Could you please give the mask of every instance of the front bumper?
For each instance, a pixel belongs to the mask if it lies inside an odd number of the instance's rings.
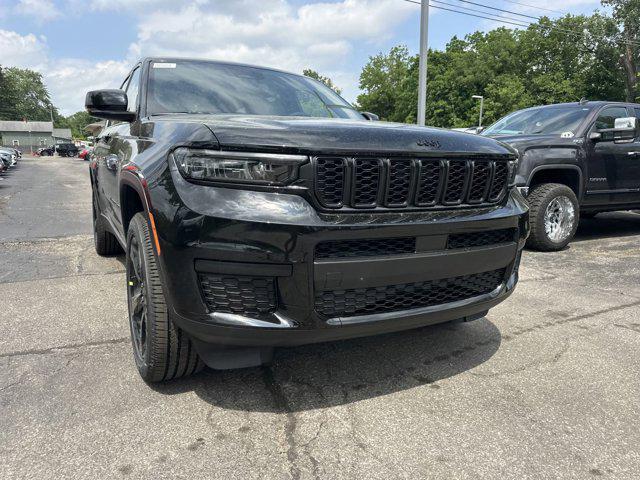
[[[320,214],[299,196],[193,185],[185,181],[173,170],[170,182],[158,182],[150,188],[161,249],[160,263],[165,293],[175,323],[197,341],[211,344],[241,346],[286,346],[342,339],[402,330],[458,319],[477,318],[509,296],[517,283],[519,260],[529,230],[527,205],[517,191],[512,191],[503,205],[487,208],[376,214]],[[321,243],[358,240],[371,241],[396,238],[415,238],[416,251],[410,253],[340,258],[316,258],[316,246]],[[254,307],[262,302],[245,289],[239,292],[237,281],[230,284],[236,299],[232,307],[218,311],[210,304],[228,293],[220,279],[255,278],[263,289],[263,278],[273,285],[275,302],[272,307],[244,312],[237,305],[244,299]],[[447,244],[452,235],[506,230],[514,231],[512,242],[450,249]],[[479,294],[456,295],[454,285],[483,272],[498,272],[499,280]],[[444,291],[442,303],[430,297],[424,306],[411,295],[412,288],[429,289],[432,284]],[[402,286],[402,302],[371,307],[371,298],[396,292]],[[323,293],[332,298],[330,310],[323,310]],[[206,283],[211,275],[218,283]]]

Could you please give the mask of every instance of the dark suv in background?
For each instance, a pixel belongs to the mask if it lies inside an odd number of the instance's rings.
[[[126,283],[134,357],[142,377],[148,381],[166,380],[195,372],[205,363],[214,368],[245,367],[269,361],[274,347],[341,339],[412,328],[435,323],[479,318],[514,291],[520,257],[528,231],[527,202],[512,188],[517,160],[516,151],[493,140],[442,130],[371,121],[376,116],[360,113],[325,85],[303,76],[253,66],[195,60],[148,58],[136,65],[119,90],[89,91],[85,105],[91,115],[110,120],[97,139],[91,166],[95,246],[99,255],[126,251]]]
[[[640,208],[640,105],[600,101],[583,101],[579,102],[536,107],[514,112],[483,131],[482,135],[493,137],[514,147],[519,151],[520,161],[515,184],[526,194],[531,210],[531,233],[528,244],[538,250],[560,250],[570,242],[577,229],[579,217],[592,217],[600,212]]]

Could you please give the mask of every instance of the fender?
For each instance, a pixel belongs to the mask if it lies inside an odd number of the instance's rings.
[[[532,180],[537,172],[545,170],[573,170],[577,172],[578,176],[578,194],[577,196],[580,201],[583,195],[583,175],[582,170],[579,166],[571,164],[550,164],[548,165],[540,165],[532,169],[527,180],[526,186],[529,187]]]
[[[120,177],[120,201],[121,205],[125,205],[122,196],[122,186],[126,185],[132,187],[138,194],[142,201],[142,205],[148,221],[152,234],[157,255],[161,256],[161,249],[157,233],[154,216],[152,210],[152,205],[147,182],[139,167],[133,163],[127,163],[122,167]]]

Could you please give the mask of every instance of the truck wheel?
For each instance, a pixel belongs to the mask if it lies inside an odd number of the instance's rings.
[[[577,229],[579,216],[579,207],[577,199],[573,191],[567,185],[550,183],[537,185],[530,192],[527,198],[530,208],[530,216],[531,232],[527,244],[530,248],[542,251],[555,251],[563,249],[573,238]]]
[[[174,325],[169,316],[156,262],[147,221],[143,214],[137,213],[130,222],[127,234],[126,269],[128,306],[132,341],[135,361],[138,370],[143,379],[148,382],[158,382],[190,375],[202,369],[204,365],[187,335]]]
[[[122,253],[122,249],[115,236],[104,227],[104,219],[97,214],[95,194],[92,194],[93,233],[94,237],[94,245],[97,254],[103,256],[112,256]]]

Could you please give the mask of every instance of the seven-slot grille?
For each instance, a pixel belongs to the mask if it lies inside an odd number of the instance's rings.
[[[331,209],[345,208],[368,209],[379,208],[416,208],[446,206],[489,204],[499,203],[507,192],[508,168],[507,160],[419,159],[360,157],[315,157],[314,161],[315,169],[315,190],[318,201],[323,207]]]

